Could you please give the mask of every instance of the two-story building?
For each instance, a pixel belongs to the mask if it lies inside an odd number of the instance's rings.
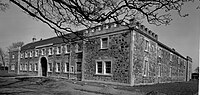
[[[125,24],[109,23],[102,25],[79,31],[77,31],[78,34],[85,37],[87,39],[82,40],[73,33],[67,34],[64,36],[70,37],[70,41],[63,40],[62,37],[55,37],[26,44],[17,51],[10,51],[10,72],[15,72],[21,74],[27,74],[35,76],[43,76],[64,77],[68,79],[75,79],[83,81],[100,82],[113,84],[128,85],[132,86],[135,85],[139,85],[170,82],[188,81],[191,75],[191,71],[192,59],[189,57],[185,57],[180,54],[173,49],[165,45],[158,40],[158,35],[136,21],[133,19],[127,27]]]

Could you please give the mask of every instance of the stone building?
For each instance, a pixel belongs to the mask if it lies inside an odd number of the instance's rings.
[[[189,56],[185,57],[180,54],[173,49],[165,45],[158,40],[158,36],[153,32],[140,23],[133,20],[128,27],[124,24],[109,23],[102,25],[97,26],[92,28],[79,31],[77,33],[86,37],[88,39],[81,40],[74,34],[67,34],[65,35],[73,39],[73,41],[63,42],[63,39],[59,37],[55,37],[47,39],[26,44],[18,50],[9,52],[10,61],[9,72],[15,72],[19,74],[27,74],[35,76],[40,76],[63,77],[67,79],[74,79],[84,81],[99,82],[112,84],[129,85],[131,86],[136,85],[140,85],[171,82],[188,81],[191,75],[191,70],[192,60]]]

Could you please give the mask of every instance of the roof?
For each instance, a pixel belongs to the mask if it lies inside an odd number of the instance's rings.
[[[24,50],[37,48],[35,47],[48,44],[55,44],[64,43],[65,42],[66,43],[75,41],[80,40],[80,37],[76,36],[76,34],[81,36],[82,34],[83,36],[83,31],[77,31],[75,35],[75,33],[71,33],[63,35],[63,38],[62,36],[56,37],[54,37],[38,41],[29,43],[21,47],[22,52]],[[68,40],[64,38],[73,39],[69,41],[70,40]]]

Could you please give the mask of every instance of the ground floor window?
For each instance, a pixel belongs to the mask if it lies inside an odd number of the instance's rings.
[[[78,62],[76,63],[77,67],[77,72],[81,72],[82,68],[81,64],[82,66],[81,62]]]
[[[29,71],[32,71],[32,64],[29,64]]]
[[[148,69],[149,65],[148,60],[146,59],[144,60],[143,69],[143,76],[148,76],[148,71],[149,67]]]
[[[23,70],[23,66],[24,65],[20,64],[20,70]]]
[[[74,70],[74,66],[71,66],[71,71],[73,74]]]
[[[39,70],[38,69],[38,65],[39,64],[35,63],[35,71]]]
[[[158,70],[158,77],[161,77],[162,73],[161,71],[162,67],[161,63],[158,63],[158,67],[159,65]]]
[[[48,72],[52,72],[53,67],[52,63],[48,63]]]
[[[60,72],[61,68],[60,63],[56,63],[56,72]]]
[[[11,70],[15,70],[15,65],[13,63],[11,66]]]
[[[96,74],[111,74],[112,72],[112,62],[111,61],[99,60],[97,61],[96,62]]]
[[[28,64],[25,64],[24,69],[26,72],[27,70]]]
[[[65,63],[64,67],[64,71],[67,72],[69,72],[69,63],[67,63],[69,62]]]

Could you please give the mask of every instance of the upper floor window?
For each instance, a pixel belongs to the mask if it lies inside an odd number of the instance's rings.
[[[37,71],[38,69],[38,65],[39,64],[35,63],[35,68],[34,66],[35,70],[33,71]]]
[[[23,58],[23,53],[21,53],[20,56],[20,58]]]
[[[51,46],[48,51],[48,55],[53,55],[53,48]]]
[[[38,55],[38,51],[40,50],[36,49],[35,52],[35,57],[39,56]]]
[[[33,51],[30,51],[30,57],[34,56],[33,55]]]
[[[29,57],[28,56],[28,53],[26,51],[25,53],[25,58]]]
[[[105,61],[101,60],[103,61],[99,60],[101,61],[96,61],[96,74],[107,74],[108,75],[112,73],[112,62],[110,61]]]
[[[45,55],[45,49],[43,49],[45,48],[41,49],[41,55]]]
[[[108,37],[103,37],[105,38],[101,38],[100,42],[101,40],[101,49],[107,49],[109,45],[109,41]]]
[[[13,60],[15,57],[14,53],[12,56]]]
[[[158,50],[158,57],[162,57],[162,49],[160,47]]]
[[[149,49],[149,41],[147,40],[145,40],[145,51],[147,51],[148,53]]]
[[[108,29],[109,27],[109,25],[107,25],[106,24],[105,29]]]
[[[66,45],[65,46],[65,53],[70,53],[70,45],[68,44]]]
[[[58,46],[57,48],[57,52],[55,53],[60,54],[62,53],[62,46]]]
[[[170,61],[172,61],[172,58],[173,54],[171,52],[170,54]]]

